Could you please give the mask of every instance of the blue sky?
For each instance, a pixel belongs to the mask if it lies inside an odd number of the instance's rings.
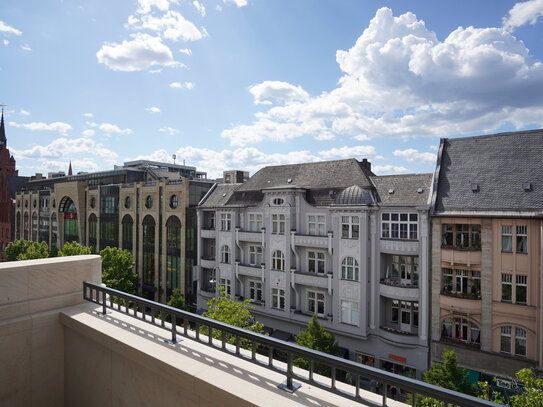
[[[2,0],[0,7],[0,103],[6,104],[5,117],[8,142],[22,175],[67,169],[70,160],[76,172],[108,169],[125,161],[141,158],[171,162],[172,154],[212,176],[220,176],[224,169],[258,170],[261,166],[354,157],[370,159],[377,174],[433,171],[439,138],[543,127],[543,0],[519,2],[500,0],[454,1],[298,0]]]

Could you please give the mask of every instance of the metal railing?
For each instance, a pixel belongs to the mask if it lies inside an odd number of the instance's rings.
[[[303,382],[370,406],[387,406],[389,390],[393,387],[411,395],[411,405],[415,406],[419,396],[429,397],[442,402],[444,407],[451,405],[465,407],[498,407],[498,404],[409,378],[297,345],[230,325],[100,285],[83,282],[83,299],[102,306],[102,314],[106,314],[109,308],[168,330],[171,335],[170,343],[177,343],[179,336],[186,337],[263,367],[285,375],[286,380],[277,387],[290,392],[296,391],[301,385],[295,381]],[[380,403],[364,397],[363,380],[379,383],[381,390]],[[308,370],[294,369],[294,361],[297,357],[308,361]],[[328,379],[314,372],[316,367],[326,366],[331,375]],[[351,375],[352,386],[340,384],[338,380],[346,375]],[[206,334],[201,333],[202,328],[206,328]],[[166,318],[172,322],[167,324]]]

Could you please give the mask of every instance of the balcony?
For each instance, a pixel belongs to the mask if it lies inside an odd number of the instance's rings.
[[[293,240],[293,244],[296,246],[308,247],[317,248],[328,249],[330,241],[331,246],[331,241],[332,235],[327,236],[304,235],[292,233]]]
[[[306,272],[296,271],[293,273],[294,283],[297,284],[307,286],[317,287],[328,289],[328,274],[312,273]]]
[[[419,345],[420,339],[419,341],[418,333],[410,331],[403,331],[394,327],[384,325],[380,327],[380,336],[383,338],[396,343],[401,343],[401,344],[414,346]]]
[[[225,406],[268,405],[302,406],[310,404],[351,406],[382,405],[406,406],[400,402],[387,400],[386,387],[390,385],[458,405],[496,407],[497,405],[333,356],[325,355],[277,339],[247,331],[193,314],[100,286],[100,256],[75,256],[0,264],[0,340],[2,347],[0,358],[4,372],[10,372],[0,376],[0,404],[7,406],[48,405],[65,406],[150,405],[177,405],[181,401],[190,406],[217,405]],[[287,361],[297,356],[333,367],[333,371],[348,371],[360,385],[360,376],[382,383],[385,395],[378,395],[344,383],[314,375],[274,358],[274,352],[287,355]],[[236,346],[236,337],[249,341],[249,349],[267,349],[264,355]],[[197,324],[217,332],[217,339],[190,329]],[[162,321],[158,315],[166,315],[173,321],[180,321],[180,325]],[[121,298],[129,308],[112,301],[113,297]],[[84,280],[93,282],[81,287]]]
[[[214,238],[216,237],[216,233],[215,229],[202,229],[201,228],[200,233],[201,238]]]
[[[244,231],[239,230],[237,234],[238,241],[250,242],[257,243],[262,242],[262,232]]]
[[[205,256],[202,256],[200,261],[200,265],[204,268],[212,268],[216,267],[216,263],[215,258],[216,257],[209,255]]]
[[[408,301],[419,301],[419,288],[417,287],[410,286],[398,284],[392,284],[390,280],[382,279],[380,283],[380,295],[388,298],[401,300]]]
[[[405,255],[418,255],[419,251],[419,240],[393,239],[388,239],[380,238],[380,251],[383,253]]]
[[[260,266],[256,266],[242,264],[238,264],[237,266],[239,275],[243,275],[244,276],[261,278],[262,276],[262,270]]]

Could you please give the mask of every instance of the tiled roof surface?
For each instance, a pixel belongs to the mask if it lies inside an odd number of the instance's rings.
[[[217,184],[216,186],[206,199],[199,207],[209,207],[224,206],[228,201],[232,195],[235,189],[242,184]]]
[[[374,183],[377,191],[379,205],[403,206],[404,205],[425,205],[428,201],[428,196],[430,191],[433,174],[428,173],[422,174],[411,174],[384,176],[376,176],[371,178]],[[418,191],[422,188],[422,192]]]
[[[543,130],[533,130],[474,137],[451,139],[444,139],[441,156],[438,189],[435,205],[436,213],[466,210],[517,211],[543,210]],[[523,183],[531,183],[532,190],[526,192],[523,188]],[[476,184],[478,190],[473,193],[471,184]]]

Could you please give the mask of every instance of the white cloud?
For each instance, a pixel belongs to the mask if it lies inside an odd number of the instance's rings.
[[[206,10],[204,4],[196,0],[194,0],[193,3],[193,4],[196,9],[200,14],[202,17],[206,15]]]
[[[82,116],[89,118],[92,118],[93,117],[93,113],[83,113]]]
[[[526,24],[535,24],[539,18],[543,16],[543,0],[531,0],[523,2],[518,2],[509,10],[508,15],[503,18],[503,23],[504,27],[511,29],[522,26]]]
[[[157,32],[165,39],[175,41],[179,40],[188,41],[194,41],[199,40],[207,34],[201,31],[191,22],[183,17],[178,11],[169,10],[159,17],[150,14],[142,15],[139,19],[132,16],[129,19],[128,26],[138,30],[149,30]]]
[[[57,132],[62,135],[67,135],[67,132],[72,129],[72,126],[66,123],[62,122],[58,122],[46,123],[42,122],[22,123],[18,123],[11,121],[8,125],[19,128],[23,128],[27,130],[38,131],[53,131]]]
[[[222,12],[223,9],[221,5],[216,5],[216,7],[215,7],[218,12]]]
[[[10,26],[4,22],[0,20],[0,32],[2,33],[9,34],[13,34],[17,36],[18,36],[22,35],[22,31]]]
[[[158,113],[162,110],[160,108],[153,106],[151,107],[145,109],[145,110],[150,112],[153,113]]]
[[[159,37],[155,37],[147,34],[138,33],[131,36],[132,40],[124,41],[120,44],[116,43],[105,43],[96,54],[98,62],[104,64],[110,69],[117,71],[139,71],[158,66],[175,67],[183,66],[182,64],[174,60],[173,55],[169,47],[165,45]]]
[[[272,104],[270,100],[273,100],[284,103],[288,103],[296,101],[307,101],[309,98],[309,94],[300,86],[296,86],[286,82],[276,81],[264,81],[264,82],[254,85],[249,88],[249,92],[253,95],[255,104]]]
[[[5,39],[4,38],[3,43],[6,47],[7,46],[9,45],[9,40]]]
[[[31,47],[27,44],[24,44],[19,47],[24,51],[27,51],[28,52],[32,51]]]
[[[31,113],[30,112],[23,109],[20,109],[19,115],[20,114],[22,116],[29,116]]]
[[[190,90],[194,88],[195,86],[195,84],[191,82],[182,82],[184,83],[178,82],[173,82],[168,85],[172,88],[184,88]]]
[[[178,4],[180,0],[138,0],[138,6],[137,13],[142,14],[146,14],[151,12],[153,8],[155,8],[161,11],[167,11],[171,4]]]
[[[186,49],[179,49],[180,54],[181,53],[189,56],[193,54],[192,53],[191,49],[184,48]]]
[[[437,158],[436,154],[427,152],[420,152],[415,149],[407,149],[405,150],[396,150],[392,153],[396,157],[400,157],[404,159],[409,162],[415,162],[429,164],[435,164]]]
[[[228,4],[233,4],[237,6],[238,7],[242,7],[247,5],[248,4],[247,0],[223,0],[223,3]]]
[[[521,128],[528,125],[543,125],[543,63],[532,58],[524,43],[502,28],[457,28],[442,41],[413,14],[408,12],[395,18],[390,9],[381,7],[351,49],[337,52],[336,59],[343,74],[336,88],[304,101],[291,101],[281,105],[272,105],[268,110],[257,113],[252,123],[238,125],[223,131],[221,135],[229,139],[232,146],[241,146],[266,140],[281,141],[294,137],[311,136],[318,140],[339,136],[365,140],[375,137],[396,137],[445,136],[478,132],[492,132],[506,124]]]
[[[411,172],[412,171],[402,166],[386,165],[377,165],[373,166],[372,164],[372,172],[373,172],[377,175],[389,175],[407,173]]]
[[[82,135],[86,137],[90,137],[94,136],[95,132],[95,131],[91,129],[87,129],[82,132]]]
[[[117,157],[116,153],[108,149],[101,144],[96,143],[93,139],[87,138],[69,139],[64,137],[53,140],[50,144],[43,146],[38,145],[26,150],[17,151],[17,159],[64,159],[73,155],[79,154],[96,156],[106,160],[114,161]]]
[[[103,123],[99,124],[94,122],[86,122],[87,125],[91,127],[97,128],[102,131],[108,134],[116,134],[125,135],[132,134],[133,132],[130,128],[122,129],[118,126],[115,124],[107,123]]]
[[[171,136],[173,136],[180,133],[181,132],[177,129],[170,127],[165,127],[159,129],[160,132],[164,132]]]
[[[340,159],[351,158],[355,158],[360,159],[365,158],[382,159],[383,157],[377,154],[375,150],[375,147],[366,145],[367,146],[361,145],[357,146],[345,146],[338,148],[333,148],[329,150],[320,151],[319,154],[323,159],[327,160]]]

